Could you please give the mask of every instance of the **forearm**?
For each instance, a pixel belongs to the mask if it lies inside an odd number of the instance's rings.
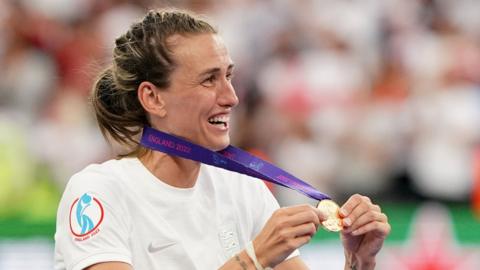
[[[256,270],[255,266],[252,260],[250,259],[245,250],[243,250],[243,251],[237,254],[225,263],[219,270]]]
[[[357,257],[355,254],[345,252],[345,265],[344,269],[347,270],[371,270],[375,268],[376,262],[375,258],[374,257],[367,259]]]

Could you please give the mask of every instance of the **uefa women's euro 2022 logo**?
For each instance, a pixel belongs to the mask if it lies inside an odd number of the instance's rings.
[[[104,212],[103,207],[99,200],[93,196],[87,193],[75,199],[70,208],[70,213],[69,217],[70,229],[76,241],[81,241],[86,240],[99,232],[99,226],[102,222],[104,217]]]

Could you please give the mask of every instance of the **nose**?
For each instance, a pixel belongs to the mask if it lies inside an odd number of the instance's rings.
[[[230,81],[229,80],[225,80],[221,87],[220,93],[218,99],[219,104],[223,107],[231,108],[236,106],[237,105],[239,101],[234,88]]]

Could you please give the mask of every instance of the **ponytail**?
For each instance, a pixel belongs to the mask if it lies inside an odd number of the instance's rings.
[[[148,121],[144,110],[137,98],[137,93],[136,89],[129,90],[116,88],[115,77],[111,67],[104,70],[100,75],[94,85],[91,97],[91,101],[99,127],[103,135],[107,140],[112,139],[124,146],[130,148],[128,154],[123,156],[127,156],[137,152],[139,143],[138,137],[141,132],[144,125],[148,125]]]

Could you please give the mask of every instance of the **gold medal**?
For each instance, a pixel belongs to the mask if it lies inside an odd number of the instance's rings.
[[[326,220],[322,222],[322,224],[326,230],[336,232],[342,230],[343,228],[342,220],[339,215],[339,207],[336,203],[331,200],[321,200],[318,205],[317,208],[327,213],[328,216]]]

